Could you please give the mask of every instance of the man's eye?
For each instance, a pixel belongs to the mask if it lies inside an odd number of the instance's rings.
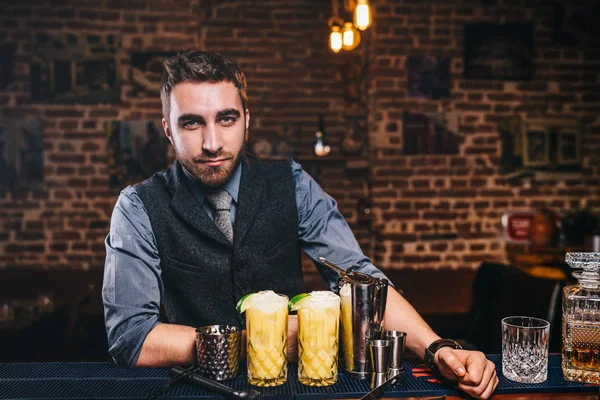
[[[184,128],[193,128],[197,126],[198,125],[198,121],[192,120],[190,121],[188,121],[183,124]]]
[[[222,124],[227,125],[231,125],[236,122],[236,118],[232,117],[223,117],[221,120]]]

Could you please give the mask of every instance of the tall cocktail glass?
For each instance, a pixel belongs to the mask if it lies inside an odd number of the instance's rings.
[[[277,294],[271,291],[265,291],[257,294],[256,298],[252,298],[252,303],[246,310],[247,354],[248,380],[250,384],[257,386],[276,386],[285,383],[287,379],[287,363],[286,359],[287,345],[288,296]]]
[[[311,386],[329,386],[338,381],[338,344],[340,309],[340,297],[333,292],[323,291],[316,291],[304,300],[298,311],[298,322],[299,326],[298,341],[298,379],[303,384]]]

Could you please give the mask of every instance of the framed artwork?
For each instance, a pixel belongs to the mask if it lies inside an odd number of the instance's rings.
[[[128,185],[142,181],[150,177],[153,173],[167,168],[171,157],[169,153],[170,145],[165,135],[160,120],[154,121],[113,121],[106,123],[105,127],[107,135],[109,182],[110,188],[122,188]]]
[[[40,118],[34,117],[19,118],[0,116],[0,188],[11,190],[18,188],[37,189],[42,188],[44,179],[43,142],[43,122]]]
[[[552,32],[554,45],[565,46],[591,47],[600,45],[600,24],[597,23],[600,19],[600,3],[591,1],[578,3],[573,1],[569,2],[566,0],[555,0],[553,4],[553,11]]]
[[[0,49],[0,91],[5,89],[14,82],[14,64],[13,66],[15,47],[13,46],[2,46]]]
[[[544,167],[549,166],[550,158],[550,142],[549,134],[543,125],[530,125],[527,129],[523,137],[524,141],[523,146],[524,151],[523,158],[524,167]]]
[[[459,154],[460,137],[456,132],[458,117],[458,113],[415,113],[405,112],[403,115],[403,153],[407,155],[415,154]]]
[[[407,60],[408,88],[408,93],[409,97],[414,97],[432,99],[440,99],[450,97],[451,84],[450,61],[450,57],[419,56],[409,56]]]
[[[522,149],[523,143],[520,125],[521,121],[520,117],[516,116],[507,118],[498,124],[498,130],[500,134],[502,147],[501,156],[501,165],[503,173],[510,173],[523,166],[522,153],[523,155]]]
[[[113,103],[120,103],[120,89],[118,75],[119,67],[115,56],[118,45],[116,37],[112,35],[96,35],[78,36],[71,34],[54,36],[44,33],[38,33],[35,38],[30,69],[30,86],[32,102],[43,103],[80,104]]]
[[[523,80],[531,80],[533,73],[532,63],[533,57],[533,28],[531,24],[502,24],[477,23],[465,25],[464,62],[464,78],[476,79]]]
[[[580,161],[580,146],[579,135],[577,131],[566,128],[566,129],[558,131],[558,150],[557,154],[558,160],[558,164],[563,166],[572,165],[578,165]]]
[[[535,169],[542,169],[560,171],[573,171],[579,169],[581,162],[581,145],[580,140],[581,130],[581,126],[579,122],[575,120],[538,119],[540,120],[528,120],[522,121],[522,127],[521,131],[522,139],[522,152],[523,166]]]
[[[132,87],[129,95],[136,97],[155,97],[159,96],[160,86],[160,82],[164,68],[163,63],[166,58],[176,55],[176,52],[135,52],[131,54],[131,67],[129,71],[129,77]]]

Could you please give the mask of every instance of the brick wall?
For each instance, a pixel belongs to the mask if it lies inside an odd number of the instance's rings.
[[[504,211],[548,207],[556,211],[587,205],[597,210],[600,206],[599,163],[600,127],[591,125],[600,113],[600,50],[568,48],[552,45],[552,7],[548,2],[527,0],[461,1],[384,0],[375,2],[375,26],[370,52],[372,65],[369,92],[369,129],[372,194],[374,201],[374,230],[378,233],[374,250],[376,264],[390,268],[425,267],[475,268],[484,260],[506,261],[500,218]],[[559,177],[545,181],[527,180],[510,184],[500,170],[501,143],[496,124],[510,116],[562,119],[579,118],[583,123],[583,169],[580,177],[565,179]],[[534,21],[534,80],[527,82],[468,80],[463,77],[463,24],[473,21],[520,22]],[[402,111],[424,112],[439,111],[458,111],[459,129],[463,142],[458,156],[402,156]],[[451,55],[452,92],[449,100],[426,100],[407,98],[406,60],[409,55]],[[443,240],[444,234],[457,235],[457,239]]]
[[[526,1],[488,1],[485,7],[478,1],[374,1],[374,25],[354,54],[332,54],[326,49],[331,2],[297,0],[245,1],[172,0],[22,1],[0,3],[0,40],[16,47],[15,84],[0,93],[0,113],[11,116],[38,116],[44,121],[44,186],[42,190],[0,193],[0,268],[23,267],[93,269],[104,266],[104,240],[118,191],[108,187],[105,123],[112,120],[150,120],[162,118],[158,93],[135,93],[129,73],[132,52],[198,48],[223,52],[239,62],[249,81],[250,137],[278,138],[290,126],[300,127],[301,137],[297,150],[301,158],[310,154],[318,113],[324,111],[333,156],[340,156],[340,143],[355,119],[369,144],[369,168],[351,168],[354,161],[307,161],[307,166],[319,168],[322,186],[337,200],[365,251],[382,267],[476,267],[482,259],[503,259],[503,243],[499,237],[499,216],[506,210],[548,205],[558,210],[580,201],[600,208],[597,150],[600,146],[600,131],[589,126],[600,110],[597,73],[600,53],[552,47],[549,37],[551,10]],[[82,41],[95,36],[116,38],[121,90],[120,104],[66,105],[32,103],[29,92],[29,77],[33,46],[38,33],[52,35],[74,34]],[[526,117],[579,117],[586,123],[584,171],[581,179],[509,185],[499,172],[500,141],[495,127],[499,119],[516,114]],[[469,20],[494,20],[506,14],[513,20],[535,20],[535,80],[526,84],[495,81],[467,81],[462,78],[462,26]],[[465,138],[459,156],[402,156],[402,111],[460,111],[460,133]],[[451,100],[435,101],[408,99],[406,89],[406,56],[414,54],[448,54],[452,56],[453,91]],[[360,101],[351,104],[346,99],[344,67],[357,63],[369,66]],[[373,223],[360,222],[357,207],[358,198],[369,198],[373,205]],[[428,240],[447,233],[459,235],[456,240]]]

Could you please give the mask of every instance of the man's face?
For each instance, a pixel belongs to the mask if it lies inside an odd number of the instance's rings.
[[[242,104],[237,88],[230,82],[209,83],[185,82],[174,86],[170,96],[170,114],[168,123],[163,119],[163,128],[175,150],[177,158],[188,173],[209,187],[221,187],[228,181],[239,162],[244,143],[245,133],[249,123],[249,110],[244,113]]]

